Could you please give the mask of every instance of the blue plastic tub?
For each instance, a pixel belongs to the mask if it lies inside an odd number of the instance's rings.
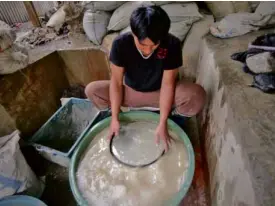
[[[98,109],[96,109],[89,100],[75,98],[71,98],[68,102],[59,109],[31,138],[29,141],[45,158],[51,161],[63,166],[68,167],[71,155],[76,147],[88,130],[95,122],[100,113]]]
[[[0,206],[47,206],[47,205],[38,199],[30,196],[22,195],[16,195],[12,196],[6,197],[0,200]]]

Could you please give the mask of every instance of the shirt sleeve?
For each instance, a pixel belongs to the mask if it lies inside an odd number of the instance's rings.
[[[122,51],[122,47],[121,47],[119,39],[115,39],[113,42],[110,54],[110,61],[117,66],[122,67],[124,67],[123,56]]]
[[[181,44],[180,40],[176,39],[175,38],[169,47],[168,50],[167,57],[164,62],[164,70],[169,70],[176,69],[182,66],[182,53]]]

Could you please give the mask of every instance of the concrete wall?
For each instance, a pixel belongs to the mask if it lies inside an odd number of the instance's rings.
[[[109,68],[107,56],[104,52],[98,49],[89,49],[87,50],[66,50],[58,51],[58,53],[62,59],[65,65],[65,69],[66,75],[70,84],[70,85],[79,84],[85,86],[89,83],[93,81],[100,80],[109,80]]]
[[[22,134],[22,137],[26,139],[35,133],[56,111],[61,106],[60,99],[64,90],[75,84],[85,85],[92,81],[109,79],[109,72],[105,54],[102,51],[94,49],[87,49],[85,50],[66,50],[52,53],[33,63],[24,69],[9,75],[0,76],[0,115],[1,119],[0,128],[0,135],[6,135],[16,128],[20,130]]]
[[[26,68],[22,70],[9,75],[2,76],[0,80],[1,89],[0,94],[0,104],[4,107],[8,114],[12,117],[16,124],[16,126],[22,133],[22,137],[28,137],[31,135],[57,110],[60,105],[59,99],[64,89],[69,87],[69,84],[64,72],[64,65],[56,52],[55,52],[36,62],[30,65]]]
[[[265,94],[258,90],[247,86],[252,81],[252,77],[242,71],[242,65],[230,59],[232,53],[246,50],[248,43],[261,34],[261,31],[244,36],[226,40],[217,39],[209,35],[202,41],[198,71],[197,82],[205,88],[208,95],[208,101],[206,106],[200,117],[200,127],[202,138],[206,153],[210,177],[210,188],[212,205],[225,206],[254,206],[259,205],[268,206],[274,205],[275,201],[275,166],[274,162],[275,154],[275,125],[274,127],[275,116],[272,111],[275,111],[275,95]]]

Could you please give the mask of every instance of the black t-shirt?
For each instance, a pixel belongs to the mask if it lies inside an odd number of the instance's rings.
[[[166,70],[176,69],[182,66],[182,59],[181,44],[180,40],[173,35],[169,34],[166,39],[161,42],[159,46],[150,57],[151,58],[145,59],[143,58],[137,49],[134,42],[134,38],[130,32],[119,36],[114,40],[111,51],[110,56],[110,61],[117,66],[124,67],[125,71],[125,84],[130,87],[137,91],[146,92],[159,90],[161,86],[163,71]]]

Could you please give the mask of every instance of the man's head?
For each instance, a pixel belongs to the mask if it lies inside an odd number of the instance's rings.
[[[161,8],[157,6],[148,6],[146,7],[140,7],[135,10],[132,14],[130,20],[130,24],[132,32],[134,36],[136,46],[141,53],[145,56],[149,56],[158,46],[161,40],[165,38],[168,34],[170,27],[170,20],[166,12]]]

